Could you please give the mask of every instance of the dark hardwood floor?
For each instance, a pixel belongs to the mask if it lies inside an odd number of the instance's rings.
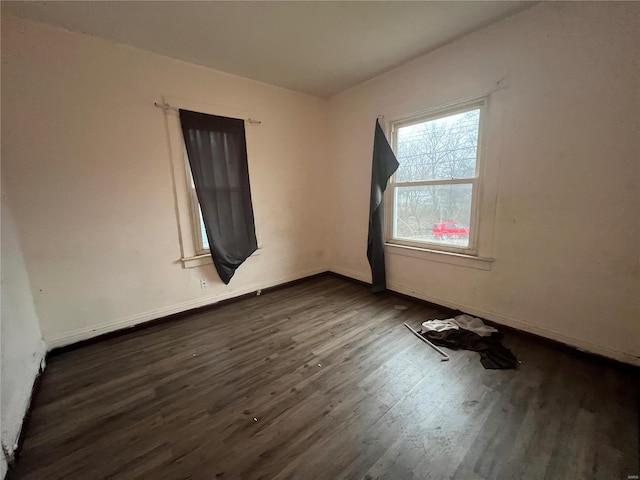
[[[417,326],[427,318],[447,318],[447,313],[391,295],[371,295],[367,288],[329,275],[286,288],[51,357],[34,404],[18,463],[9,475],[10,479],[380,479],[623,479],[638,474],[638,393],[633,371],[560,349],[524,335],[507,333],[505,341],[522,363],[517,371],[490,371],[482,368],[477,352],[453,351],[449,362],[440,362],[438,354],[412,335],[401,323]],[[393,308],[398,303],[410,307],[404,311]]]

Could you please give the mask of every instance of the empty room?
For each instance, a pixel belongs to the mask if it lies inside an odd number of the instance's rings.
[[[409,479],[638,479],[639,469],[640,273],[640,2],[171,1],[89,2],[1,2],[1,480],[108,479]]]

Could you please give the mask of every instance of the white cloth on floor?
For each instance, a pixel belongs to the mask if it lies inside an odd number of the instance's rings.
[[[493,333],[497,333],[499,331],[493,327],[487,325],[479,318],[464,314],[459,316],[455,317],[454,321],[458,324],[459,327],[473,332],[481,336],[488,336]]]
[[[434,319],[422,323],[422,332],[431,331],[435,331],[439,332],[453,329],[458,330],[459,326],[455,323],[454,319],[448,319],[442,320],[438,319]]]
[[[498,331],[489,325],[485,325],[481,319],[469,315],[463,314],[451,319],[442,320],[438,319],[427,321],[422,323],[422,331],[439,331],[437,332],[453,329],[463,329],[474,332],[480,336],[488,336]]]

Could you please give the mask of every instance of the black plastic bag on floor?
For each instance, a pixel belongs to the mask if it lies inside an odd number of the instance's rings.
[[[419,332],[421,335],[436,345],[450,348],[455,350],[462,349],[479,352],[481,359],[481,364],[487,369],[512,369],[517,368],[517,358],[513,355],[511,351],[502,344],[502,334],[498,333],[493,333],[488,336],[481,336],[473,332],[461,329],[461,330],[449,329],[451,330]]]

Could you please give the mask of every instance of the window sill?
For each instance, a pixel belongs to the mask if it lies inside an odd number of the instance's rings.
[[[484,270],[490,270],[494,259],[464,254],[447,252],[423,248],[412,247],[394,244],[385,243],[385,250],[388,254],[404,256],[425,260],[459,266]]]
[[[193,268],[206,265],[213,264],[212,258],[210,254],[203,254],[190,257],[186,257],[181,259],[184,268]],[[249,258],[257,256],[261,254],[262,246],[258,246],[258,248]]]

